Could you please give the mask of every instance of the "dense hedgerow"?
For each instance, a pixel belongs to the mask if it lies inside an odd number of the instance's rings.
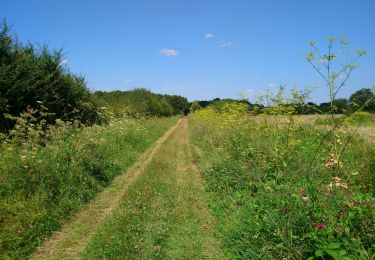
[[[175,95],[165,95],[152,93],[152,92],[145,89],[135,89],[128,91],[114,91],[110,92],[96,91],[93,95],[94,100],[99,104],[106,107],[117,116],[123,116],[124,114],[134,116],[168,116],[180,114],[187,114],[189,111],[189,103],[186,98]]]
[[[291,122],[285,123],[286,118],[265,116],[251,117],[242,105],[231,103],[220,109],[212,107],[199,110],[190,115],[191,136],[195,145],[194,149],[204,178],[209,199],[209,205],[217,220],[216,233],[228,258],[235,259],[302,259],[318,257],[341,259],[346,256],[350,259],[366,259],[374,256],[374,200],[375,148],[366,144],[357,137],[341,132],[326,136],[321,127],[314,131],[310,124],[306,126]],[[334,154],[332,143],[336,145],[340,154]]]
[[[47,47],[37,48],[30,43],[22,46],[5,22],[0,26],[0,131],[8,130],[12,128],[15,122],[5,115],[16,116],[30,108],[34,109],[42,103],[48,109],[51,114],[49,123],[53,123],[57,119],[61,119],[65,121],[72,121],[78,119],[82,123],[86,123],[90,124],[100,122],[104,120],[97,108],[91,101],[91,97],[86,85],[84,78],[70,73],[63,63],[63,56],[61,50],[50,51]]]
[[[78,121],[72,122],[65,122],[58,119],[54,125],[45,125],[45,121],[33,122],[32,110],[16,119],[17,125],[10,131],[10,135],[0,145],[0,259],[24,259],[38,245],[42,242],[45,236],[60,228],[61,224],[69,218],[71,214],[93,198],[95,194],[109,184],[114,177],[124,172],[137,158],[148,147],[164,132],[176,122],[177,118],[173,117],[160,119],[124,119],[111,121],[108,125],[83,126]]]

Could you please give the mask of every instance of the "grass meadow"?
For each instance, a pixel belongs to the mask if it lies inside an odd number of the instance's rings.
[[[177,121],[177,116],[168,118],[134,119],[116,119],[107,125],[95,125],[90,127],[76,126],[72,123],[61,122],[42,132],[38,130],[38,126],[27,124],[20,119],[11,138],[1,143],[0,156],[0,221],[2,226],[0,234],[1,247],[0,259],[22,259],[27,257],[44,239],[48,234],[59,229],[62,223],[66,222],[74,212],[81,208],[101,190],[110,184],[114,177],[122,173],[159,137]]]
[[[278,116],[249,116],[242,104],[227,104],[219,109],[214,107],[199,110],[190,115],[190,131],[193,144],[193,153],[198,162],[205,184],[209,207],[217,219],[215,233],[227,258],[232,259],[311,259],[323,257],[325,259],[369,259],[374,257],[374,199],[375,145],[364,136],[357,135],[362,124],[375,130],[374,115],[366,114],[356,118],[338,131],[332,132],[325,118],[315,117],[313,121],[305,116],[288,117]]]

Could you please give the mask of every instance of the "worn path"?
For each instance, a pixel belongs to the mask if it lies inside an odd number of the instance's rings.
[[[218,244],[212,233],[214,220],[207,207],[201,178],[192,158],[189,140],[187,118],[183,118],[152,146],[137,162],[134,166],[125,173],[115,179],[112,185],[102,192],[81,212],[76,215],[71,222],[65,225],[60,232],[53,234],[35,253],[31,259],[91,259],[95,258],[106,259],[126,259],[130,258],[145,259],[159,258],[178,259],[222,259]]]

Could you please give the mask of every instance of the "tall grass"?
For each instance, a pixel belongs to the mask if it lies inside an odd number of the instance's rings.
[[[294,124],[278,124],[272,121],[257,122],[245,114],[239,113],[237,104],[233,113],[229,106],[224,113],[211,108],[198,111],[191,115],[191,133],[195,147],[195,152],[206,183],[206,190],[210,198],[209,205],[217,220],[216,233],[221,242],[227,257],[246,259],[299,259],[319,257],[339,259],[343,257],[367,259],[374,256],[374,199],[375,147],[366,145],[360,138],[340,133],[329,136],[327,142],[321,143],[323,133],[306,126]],[[333,138],[336,142],[346,144],[346,148],[339,160],[332,156],[330,142]]]
[[[42,132],[39,125],[33,125],[20,118],[10,138],[0,144],[0,221],[1,225],[0,234],[0,258],[9,258],[16,259],[25,258],[36,246],[42,242],[45,236],[56,230],[77,210],[94,197],[96,193],[109,184],[114,177],[124,172],[127,167],[131,165],[144,150],[148,147],[165,131],[176,122],[177,117],[158,119],[128,119],[116,120],[105,126],[94,125],[90,127],[77,126],[72,123],[65,123],[59,120],[55,126],[45,126]]]

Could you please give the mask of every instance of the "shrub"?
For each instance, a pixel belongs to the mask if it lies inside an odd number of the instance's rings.
[[[12,33],[5,22],[0,27],[0,131],[9,130],[15,123],[3,115],[6,113],[12,116],[17,116],[28,108],[36,108],[41,101],[44,106],[48,108],[50,115],[48,119],[48,123],[53,123],[55,119],[72,120],[78,119],[83,123],[91,124],[97,122],[102,122],[104,119],[99,113],[98,109],[91,101],[90,95],[83,77],[71,74],[63,63],[63,59],[62,50],[49,51],[47,46],[40,48],[35,48],[32,44],[22,45]]]

